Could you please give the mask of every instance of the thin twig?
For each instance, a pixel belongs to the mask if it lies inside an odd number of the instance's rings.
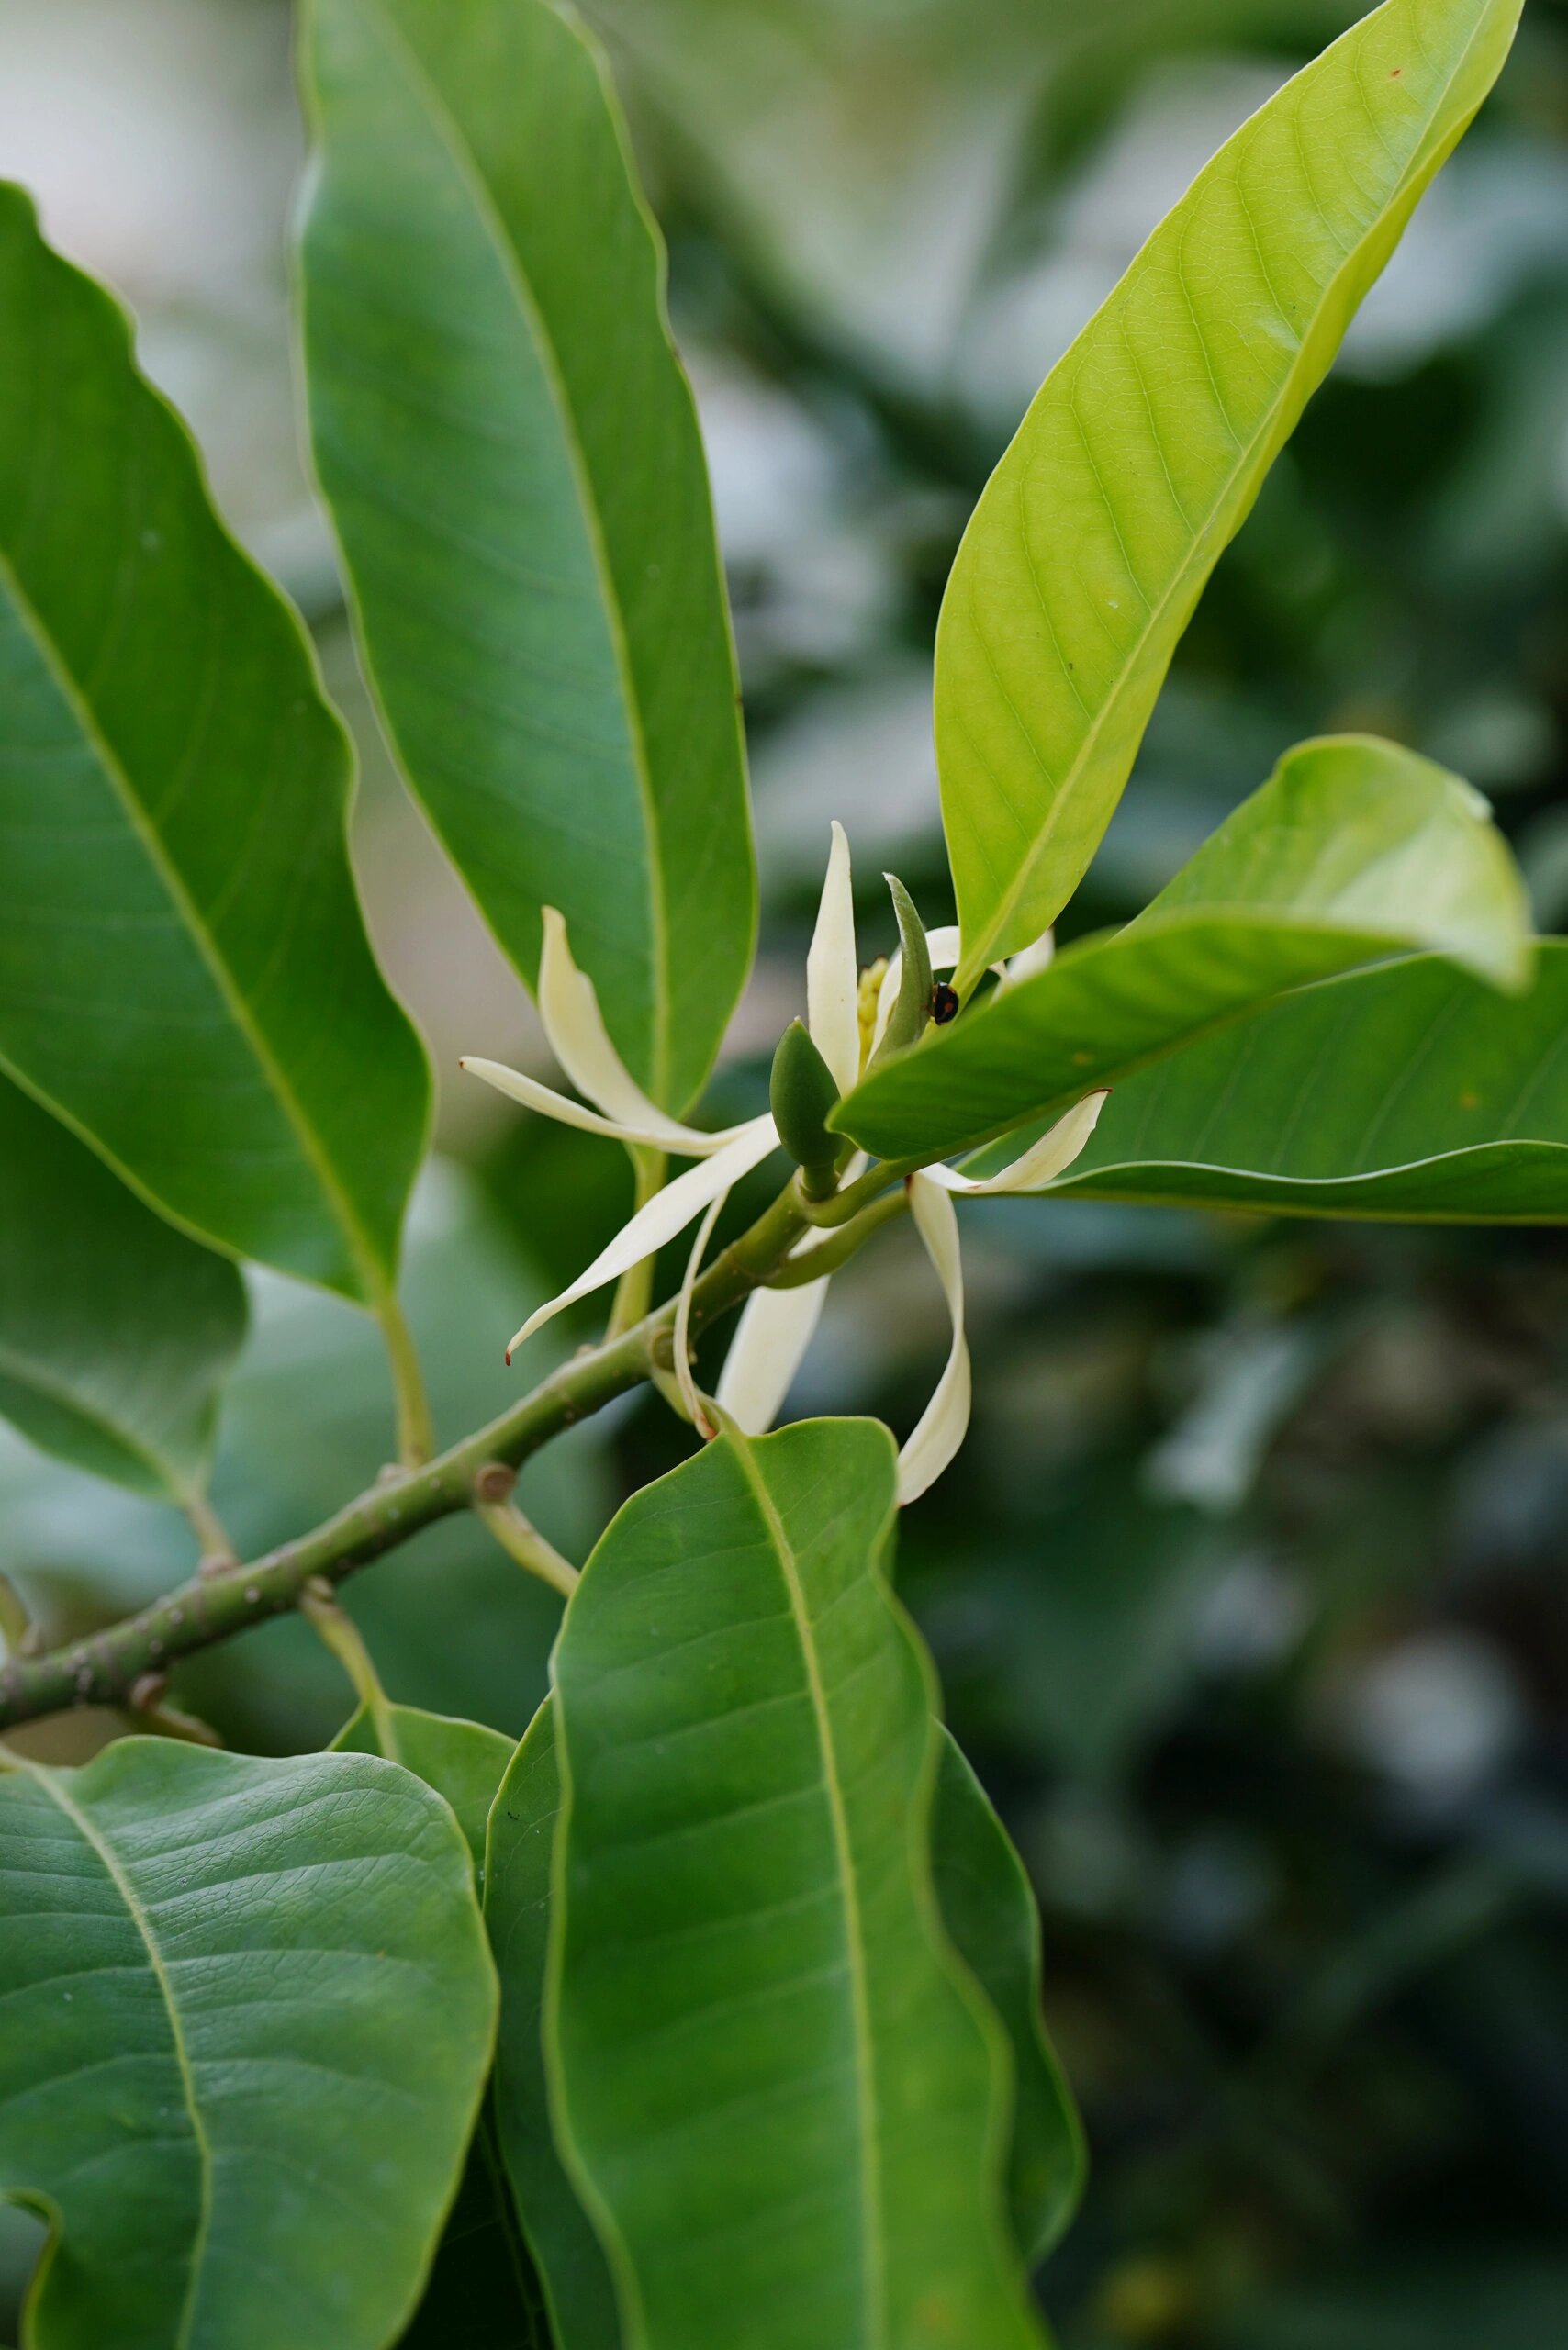
[[[510,1500],[489,1501],[476,1495],[474,1512],[500,1546],[516,1563],[567,1597],[577,1583],[578,1572]]]
[[[624,1334],[573,1358],[499,1417],[431,1461],[369,1488],[322,1525],[248,1565],[196,1576],[116,1627],[43,1656],[9,1659],[0,1672],[0,1730],[77,1705],[119,1703],[143,1673],[166,1672],[175,1661],[294,1608],[312,1576],[334,1584],[442,1517],[474,1505],[476,1477],[490,1460],[515,1466],[564,1429],[645,1379],[654,1346],[674,1319],[670,1303]],[[697,1286],[690,1316],[694,1330],[737,1304],[774,1271],[806,1228],[792,1186],[749,1229],[722,1251]]]
[[[389,1286],[375,1301],[375,1311],[383,1335],[393,1380],[397,1408],[398,1458],[405,1468],[419,1468],[431,1460],[435,1449],[433,1427],[418,1354],[411,1333],[395,1292]]]

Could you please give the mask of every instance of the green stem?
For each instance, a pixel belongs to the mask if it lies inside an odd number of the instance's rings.
[[[767,1285],[774,1289],[798,1288],[832,1273],[854,1256],[873,1233],[908,1209],[908,1192],[902,1184],[860,1210],[855,1220],[815,1245],[794,1255]]]
[[[823,1203],[814,1203],[801,1194],[801,1212],[809,1223],[822,1228],[835,1228],[849,1223],[895,1184],[902,1186],[906,1177],[928,1162],[919,1157],[875,1164],[852,1183]]]
[[[383,1333],[393,1380],[396,1399],[398,1460],[405,1469],[416,1469],[430,1461],[436,1450],[433,1427],[417,1350],[396,1292],[388,1287],[376,1301],[375,1311]]]
[[[205,1494],[194,1488],[185,1494],[182,1503],[183,1511],[196,1536],[202,1558],[209,1560],[232,1561],[238,1557],[235,1548],[220,1519]]]
[[[401,1760],[391,1706],[361,1633],[335,1598],[330,1582],[314,1579],[302,1589],[297,1601],[298,1612],[306,1618],[342,1668],[363,1707],[370,1715],[379,1751],[386,1759],[396,1762]]]
[[[0,1639],[10,1655],[16,1657],[28,1655],[37,1649],[38,1636],[22,1596],[8,1576],[0,1572]]]
[[[578,1572],[510,1500],[495,1501],[475,1498],[474,1511],[498,1544],[515,1562],[565,1596],[569,1596],[577,1581]]]
[[[334,1585],[434,1521],[475,1504],[476,1480],[488,1463],[516,1466],[561,1431],[645,1380],[658,1339],[667,1340],[675,1312],[672,1301],[625,1333],[571,1359],[497,1419],[426,1464],[375,1484],[320,1526],[250,1565],[197,1575],[115,1628],[43,1656],[10,1659],[0,1671],[0,1730],[77,1705],[119,1702],[143,1673],[166,1672],[177,1660],[295,1608],[312,1577]],[[734,1306],[772,1274],[808,1226],[791,1186],[749,1228],[718,1256],[696,1286],[689,1322],[693,1332]]]

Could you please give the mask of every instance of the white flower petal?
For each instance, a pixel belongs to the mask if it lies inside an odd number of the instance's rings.
[[[1104,1088],[1086,1095],[1007,1167],[989,1178],[973,1178],[945,1165],[933,1166],[925,1171],[945,1192],[972,1197],[1040,1191],[1064,1172],[1081,1155],[1093,1132],[1110,1091]]]
[[[831,1275],[787,1289],[756,1290],[744,1308],[716,1389],[716,1400],[747,1436],[761,1436],[771,1427],[787,1396],[820,1319]]]
[[[626,1143],[643,1144],[687,1156],[711,1158],[745,1129],[736,1125],[711,1133],[682,1130],[683,1139],[674,1139],[670,1122],[659,1118],[657,1125],[627,1124],[601,1114],[509,1067],[482,1058],[464,1057],[458,1064],[465,1073],[476,1075],[515,1102],[578,1130]]]
[[[617,1125],[680,1155],[702,1155],[709,1138],[667,1115],[644,1093],[624,1066],[606,1029],[592,980],[574,963],[564,917],[553,907],[543,908],[543,941],[536,989],[540,1015],[553,1054],[575,1087]]]
[[[709,1418],[695,1380],[690,1358],[689,1322],[692,1296],[700,1265],[715,1224],[728,1196],[728,1190],[719,1192],[703,1217],[689,1256],[677,1301],[672,1335],[676,1382],[692,1425],[705,1438],[712,1438],[717,1433]]]
[[[1012,986],[1047,968],[1054,959],[1055,952],[1054,928],[1047,928],[1039,937],[1009,958],[1002,972],[1002,985]]]
[[[542,1326],[567,1305],[602,1287],[651,1255],[687,1227],[707,1206],[778,1147],[778,1134],[771,1115],[763,1115],[736,1129],[712,1156],[684,1171],[644,1205],[600,1254],[567,1289],[538,1309],[519,1330],[508,1349],[508,1358]]]
[[[920,1173],[909,1179],[910,1204],[914,1222],[941,1281],[952,1320],[952,1340],[948,1359],[936,1389],[922,1418],[899,1454],[897,1498],[901,1507],[916,1499],[943,1473],[962,1444],[969,1425],[971,1395],[970,1364],[964,1326],[964,1295],[957,1216],[948,1192]]]
[[[807,959],[807,1028],[843,1095],[849,1092],[859,1075],[858,987],[850,856],[844,827],[835,821],[833,824],[830,856],[815,927]]]

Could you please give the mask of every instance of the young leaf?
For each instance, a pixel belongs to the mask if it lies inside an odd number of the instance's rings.
[[[1001,2179],[1007,2107],[1007,2050],[1000,2028],[941,1931],[924,1848],[938,1755],[930,1667],[882,1577],[894,1500],[894,1455],[887,1432],[867,1422],[815,1422],[754,1442],[728,1434],[625,1506],[598,1547],[569,1605],[556,1654],[555,1719],[566,1801],[556,1834],[545,2039],[561,2151],[610,2254],[631,2337],[646,2350],[745,2340],[753,2350],[995,2349],[1040,2342],[1002,2219]]]
[[[1439,950],[1495,982],[1517,986],[1529,974],[1530,947],[1523,890],[1506,847],[1472,788],[1415,755],[1371,738],[1345,736],[1298,746],[1134,923],[1070,946],[1040,972],[996,993],[900,1061],[870,1072],[835,1112],[831,1124],[884,1157],[943,1156],[1060,1108],[1294,988],[1410,946]]]
[[[154,1740],[119,1741],[83,1771],[48,1770],[10,1757],[0,1779],[0,1985],[7,2027],[0,2044],[0,2192],[34,2205],[52,2227],[22,2333],[39,2350],[381,2350],[410,2312],[459,2172],[488,2061],[496,1998],[464,1847],[448,1809],[410,1774],[373,1758],[342,1755],[260,1762]]]
[[[932,1852],[935,1887],[943,1919],[955,1946],[981,1986],[1009,2035],[1014,2053],[1014,2098],[1008,2182],[1013,2221],[1022,2254],[1031,2267],[1042,2260],[1066,2230],[1080,2201],[1087,2165],[1082,2128],[1067,2083],[1047,2038],[1040,2006],[1041,1952],[1038,1910],[1024,1866],[975,1774],[951,1736],[944,1730],[933,1822]]]
[[[455,1816],[474,1862],[476,1876],[483,1864],[487,1822],[496,1791],[513,1756],[515,1741],[487,1726],[402,1705],[387,1704],[378,1718],[368,1705],[362,1705],[333,1739],[330,1751],[379,1754],[412,1772],[445,1799]]]
[[[945,597],[937,634],[935,714],[943,811],[965,943],[958,989],[965,995],[989,962],[1028,943],[1052,923],[1084,873],[1120,795],[1174,649],[1217,557],[1240,523],[1423,192],[1459,140],[1505,62],[1522,0],[1384,0],[1248,121],[1194,182],[1043,386],[969,520]]]
[[[228,537],[210,506],[185,430],[133,366],[128,321],[106,294],[46,247],[23,194],[0,188],[0,1060],[140,1191],[201,1237],[369,1302],[390,1287],[405,1197],[423,1147],[429,1083],[420,1046],[384,985],[368,946],[343,843],[351,754],[321,694],[298,621]]]
[[[557,2350],[619,2350],[622,2338],[613,2282],[604,2253],[555,2149],[548,2102],[542,2031],[551,1907],[552,1854],[561,1796],[552,1699],[545,1699],[519,1747],[491,1809],[485,1871],[485,1917],[501,1986],[501,2006],[492,2096],[498,2142],[530,2249],[543,2286]]]
[[[1522,1000],[1503,999],[1445,963],[1427,957],[1334,979],[1192,1046],[1118,1089],[1078,1167],[1053,1189],[1103,1197],[1311,1214],[1425,1221],[1555,1223],[1568,1221],[1568,941],[1541,941],[1535,988]]]
[[[301,274],[308,404],[317,465],[342,548],[369,671],[403,768],[508,956],[531,983],[539,963],[542,907],[559,909],[622,1057],[644,1091],[678,1111],[700,1091],[746,973],[755,929],[755,891],[733,652],[697,419],[665,317],[663,248],[633,175],[623,126],[600,58],[581,29],[534,0],[308,0],[303,64],[317,153]]]
[[[74,1464],[147,1494],[180,1501],[201,1485],[210,1446],[218,1391],[242,1342],[246,1319],[244,1291],[234,1265],[190,1240],[149,1211],[74,1135],[0,1076],[0,1412],[36,1444]]]

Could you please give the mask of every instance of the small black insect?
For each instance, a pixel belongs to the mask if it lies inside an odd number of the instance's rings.
[[[946,1025],[955,1018],[960,1008],[960,997],[951,986],[944,982],[939,982],[934,987],[931,1008],[931,1018],[935,1025]]]

